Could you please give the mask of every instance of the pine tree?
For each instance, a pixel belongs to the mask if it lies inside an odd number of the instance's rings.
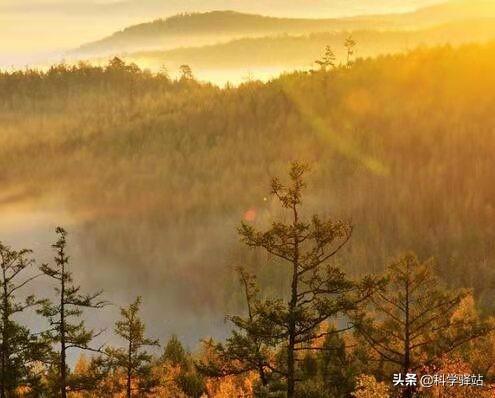
[[[175,366],[179,366],[182,368],[186,368],[188,365],[188,354],[184,348],[182,344],[176,335],[172,335],[166,345],[161,359],[163,362],[167,362]]]
[[[355,352],[351,350],[352,344],[346,339],[347,335],[337,334],[334,333],[327,335],[316,355],[318,366],[318,375],[322,380],[326,396],[339,397],[348,397],[354,386],[354,382],[357,375],[357,367],[355,363]],[[329,326],[330,331],[335,330],[334,326]]]
[[[261,338],[251,332],[256,320],[255,306],[258,299],[259,290],[256,281],[256,277],[243,268],[238,266],[237,270],[245,298],[247,310],[247,317],[246,321],[249,322],[249,327],[243,328],[236,327],[236,317],[226,317],[231,320],[236,328],[232,331],[232,335],[227,339],[226,344],[216,343],[212,340],[203,341],[212,351],[215,354],[210,358],[208,363],[198,363],[197,366],[201,372],[208,376],[215,377],[222,377],[245,374],[252,371],[257,372],[260,381],[263,386],[268,385],[268,377],[270,372],[269,365],[269,359],[271,355],[270,348]]]
[[[358,306],[371,295],[379,284],[369,276],[358,282],[347,279],[341,269],[330,262],[349,240],[352,233],[352,227],[347,223],[330,219],[322,220],[316,215],[308,222],[301,217],[302,193],[305,186],[303,179],[307,166],[297,163],[293,163],[290,170],[290,185],[284,186],[276,177],[272,182],[272,193],[289,214],[291,221],[285,224],[276,220],[266,232],[256,231],[253,226],[243,223],[239,230],[243,242],[251,248],[261,248],[287,265],[291,280],[288,292],[288,302],[281,298],[259,300],[254,309],[254,323],[249,318],[237,317],[231,318],[235,325],[262,339],[268,344],[284,348],[285,357],[282,364],[270,364],[271,371],[285,378],[287,385],[287,398],[294,398],[296,389],[298,353],[311,350],[315,341],[328,335],[353,328],[350,323],[337,330],[322,331],[322,325],[327,321],[357,310]]]
[[[24,250],[16,251],[0,243],[0,357],[0,398],[12,397],[19,386],[28,386],[34,382],[32,368],[36,361],[43,359],[47,348],[25,327],[15,321],[14,317],[26,310],[40,305],[44,301],[36,299],[34,295],[30,295],[23,301],[16,300],[16,295],[22,289],[30,286],[31,282],[40,275],[31,273],[35,261],[30,258],[31,250]]]
[[[355,50],[354,49],[357,43],[356,42],[353,38],[352,35],[349,35],[346,39],[344,45],[347,51],[347,66],[350,66],[351,64],[351,58],[354,54]]]
[[[192,69],[189,65],[185,64],[184,64],[179,67],[181,77],[181,81],[184,81],[193,80],[194,78],[193,74]]]
[[[376,315],[359,324],[357,330],[367,340],[371,347],[386,361],[392,364],[403,374],[417,371],[423,367],[439,360],[441,356],[449,353],[470,341],[488,333],[490,329],[487,324],[465,317],[453,317],[467,292],[451,292],[443,290],[434,274],[432,261],[420,262],[414,254],[407,254],[391,265],[388,271],[388,285],[371,298],[371,306]],[[414,392],[412,388],[404,388],[403,397],[411,398]]]
[[[186,351],[177,336],[172,335],[165,347],[161,360],[167,369],[173,368],[176,374],[173,380],[176,387],[179,390],[188,397],[201,397],[205,391],[205,385],[203,375],[199,373],[197,368],[201,368],[203,362],[209,362],[207,361],[200,361],[196,365],[190,353]],[[214,377],[220,376],[219,374],[215,374]]]
[[[67,232],[59,226],[56,230],[58,241],[52,246],[55,250],[54,266],[45,264],[40,267],[42,273],[56,281],[55,292],[58,298],[57,303],[45,302],[39,313],[47,318],[50,328],[42,334],[44,340],[53,345],[58,345],[58,351],[53,355],[52,364],[57,367],[58,378],[56,387],[62,398],[66,398],[69,385],[69,379],[67,363],[67,354],[69,350],[76,349],[100,352],[100,348],[96,349],[90,347],[91,341],[101,333],[86,329],[82,317],[84,308],[101,309],[106,303],[99,300],[102,291],[85,296],[80,293],[81,287],[74,284],[72,274],[69,270],[69,258],[66,253],[67,239]]]
[[[118,348],[108,347],[105,351],[114,370],[122,370],[125,374],[125,380],[126,384],[125,391],[127,398],[133,397],[133,390],[136,389],[141,393],[149,392],[157,385],[157,380],[153,377],[151,368],[152,356],[143,349],[147,347],[159,346],[158,340],[149,339],[144,336],[145,330],[145,326],[139,316],[140,305],[142,301],[141,297],[137,297],[135,301],[126,308],[121,308],[121,319],[115,325],[115,333],[120,337],[126,341],[126,348]]]
[[[77,396],[88,397],[92,397],[97,396],[101,398],[107,397],[112,398],[118,391],[112,387],[116,384],[112,378],[111,370],[109,366],[107,358],[103,355],[93,356],[89,359],[82,353],[74,367],[74,371],[70,376],[70,387],[71,393],[78,392]]]
[[[327,69],[335,67],[336,57],[335,53],[333,51],[330,46],[326,46],[324,54],[322,58],[314,62],[319,65],[321,69],[321,70],[326,71]]]

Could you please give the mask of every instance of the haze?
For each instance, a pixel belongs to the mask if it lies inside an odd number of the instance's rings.
[[[22,2],[15,0],[1,0],[0,5],[0,44],[0,66],[22,66],[35,63],[46,58],[89,41],[97,40],[129,25],[169,16],[181,12],[220,10],[225,9],[276,16],[305,17],[336,17],[372,13],[384,13],[401,12],[440,2],[439,0],[265,0],[183,0],[179,1],[143,0],[116,1],[106,0],[26,0]]]

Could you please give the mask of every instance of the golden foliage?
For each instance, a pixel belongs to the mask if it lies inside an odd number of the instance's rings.
[[[161,398],[187,398],[187,396],[183,393],[179,387],[176,382],[177,378],[180,374],[181,370],[180,366],[176,366],[166,363],[165,364],[159,365],[154,368],[155,374],[159,376],[160,383],[160,387],[156,391],[157,396]]]
[[[209,379],[207,382],[207,395],[211,398],[249,398],[253,397],[253,391],[254,383],[258,380],[258,376],[254,371],[245,376],[231,376],[220,379]]]
[[[423,388],[422,391],[425,397],[432,398],[493,398],[493,386],[487,383],[486,382],[484,387],[474,386],[463,386],[457,385],[453,386],[443,385],[434,386],[431,388]],[[449,375],[470,375],[474,374],[472,367],[468,363],[457,357],[453,356],[448,357],[444,357],[440,366],[441,367],[433,367],[426,369],[425,368],[423,373],[433,375],[435,374],[448,376]]]
[[[357,377],[356,384],[356,390],[351,394],[355,398],[389,398],[390,396],[389,389],[385,383],[377,381],[374,376],[364,374]]]

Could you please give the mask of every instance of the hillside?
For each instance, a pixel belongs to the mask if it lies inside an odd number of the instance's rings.
[[[495,0],[451,0],[442,4],[426,7],[408,15],[399,16],[398,23],[408,23],[412,22],[423,25],[431,25],[456,21],[470,19],[495,17]]]
[[[225,11],[185,14],[128,27],[96,42],[85,44],[67,55],[74,56],[96,56],[133,51],[158,49],[163,50],[186,46],[200,46],[245,37],[255,37],[286,34],[296,35],[320,32],[330,32],[339,30],[402,29],[421,28],[466,19],[495,17],[495,2],[491,0],[452,0],[447,3],[422,9],[416,12],[402,14],[367,16],[336,19],[313,19],[279,18]]]
[[[361,25],[373,26],[374,22],[370,20],[343,21],[334,19],[301,19],[279,18],[240,13],[231,11],[214,11],[212,12],[184,14],[129,27],[97,42],[86,44],[72,53],[78,55],[91,55],[130,51],[138,49],[155,48],[165,49],[193,45],[208,44],[243,37],[255,37],[288,33],[297,34],[327,31]]]
[[[299,159],[312,163],[307,210],[352,220],[356,234],[341,261],[350,273],[379,270],[392,257],[412,248],[422,257],[437,256],[440,273],[449,285],[473,287],[487,308],[494,304],[486,300],[495,280],[494,216],[495,88],[495,43],[488,45],[416,50],[412,53],[359,61],[351,68],[339,68],[333,72],[295,73],[265,84],[256,82],[223,89],[189,80],[175,81],[114,62],[109,68],[56,66],[46,73],[27,71],[0,74],[0,163],[3,206],[24,206],[48,211],[52,220],[69,218],[87,260],[85,282],[127,295],[129,280],[137,291],[146,292],[145,301],[157,303],[156,313],[178,314],[176,331],[189,330],[187,314],[196,313],[200,304],[202,313],[232,305],[234,283],[228,267],[241,263],[255,267],[261,259],[240,249],[235,229],[247,211],[260,224],[268,223],[275,209],[267,197],[269,176],[282,175],[289,160]],[[281,287],[278,267],[263,268],[262,281],[273,289]]]
[[[138,52],[124,55],[124,59],[156,70],[164,66],[173,72],[186,63],[201,74],[206,70],[245,68],[247,64],[255,74],[258,68],[276,67],[284,70],[299,68],[315,67],[314,61],[320,58],[326,45],[330,45],[337,55],[337,61],[345,62],[346,55],[343,44],[349,32],[343,31],[334,33],[319,33],[297,36],[284,35],[259,38],[248,38],[235,40],[225,43],[200,47],[182,48],[165,51]],[[441,44],[457,45],[474,42],[485,42],[495,39],[495,19],[487,18],[449,23],[437,27],[414,31],[390,31],[358,30],[352,32],[352,37],[357,41],[356,55],[360,57],[371,57],[384,54],[409,51],[419,46],[433,46]]]
[[[495,0],[445,0],[444,2],[424,7],[412,12],[380,15],[368,15],[367,18],[374,21],[376,25],[380,25],[385,28],[392,27],[406,29],[412,29],[425,28],[447,23],[472,19],[495,17]],[[362,17],[349,18],[354,19],[359,21]]]

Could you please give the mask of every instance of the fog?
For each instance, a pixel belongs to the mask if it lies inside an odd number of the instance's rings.
[[[482,295],[493,283],[489,273],[494,253],[486,254],[484,236],[493,237],[493,226],[489,222],[492,206],[492,139],[472,140],[472,130],[488,136],[492,122],[490,97],[478,107],[484,89],[475,70],[464,79],[457,68],[462,59],[466,70],[481,61],[476,52],[469,57],[456,57],[449,75],[444,69],[450,62],[418,68],[414,55],[400,69],[382,59],[386,73],[376,76],[373,61],[363,63],[364,73],[350,80],[337,81],[336,97],[331,79],[320,80],[321,73],[309,74],[269,85],[253,84],[225,91],[187,81],[170,83],[161,91],[143,75],[112,86],[103,96],[98,83],[90,87],[87,80],[65,92],[56,84],[47,87],[42,100],[33,100],[28,78],[24,93],[5,102],[0,118],[0,175],[0,184],[11,187],[24,181],[33,192],[0,190],[0,241],[17,249],[31,248],[38,263],[51,262],[57,224],[69,230],[69,246],[74,276],[85,293],[104,289],[104,299],[113,304],[99,312],[88,312],[88,326],[108,329],[96,343],[117,343],[111,332],[119,307],[129,304],[138,294],[143,296],[143,316],[150,337],[165,340],[174,333],[192,350],[206,336],[221,338],[229,331],[224,316],[240,309],[232,265],[266,264],[266,257],[254,261],[238,241],[236,227],[249,208],[269,214],[271,204],[264,202],[270,176],[285,172],[286,161],[298,156],[315,160],[318,178],[315,210],[352,216],[358,225],[351,263],[354,270],[378,271],[385,261],[403,249],[416,249],[423,256],[440,255],[453,285],[465,279],[465,267],[485,264],[486,279],[469,282]],[[202,11],[227,8],[270,15],[324,17],[406,10],[432,1],[313,1],[310,8],[307,1],[254,1],[154,2],[60,2],[28,1],[20,3],[9,0],[0,5],[0,37],[0,66],[19,66],[62,57],[65,50],[102,37],[128,25],[183,11]],[[288,70],[284,67],[255,67],[249,64],[239,69],[192,69],[198,80],[239,83],[256,79],[269,80]],[[376,158],[392,165],[395,174],[375,173],[367,166]],[[52,297],[52,283],[41,278],[35,283],[38,297]],[[272,288],[283,291],[283,281],[276,269],[266,267]],[[43,321],[32,313],[24,321],[34,329],[43,329]],[[469,175],[471,154],[485,162]],[[484,70],[492,70],[492,52],[486,51]],[[136,98],[131,95],[139,78],[143,85]],[[424,126],[418,130],[416,114],[424,115]],[[464,192],[476,192],[474,199],[464,197]],[[72,72],[65,71],[65,80],[72,82]],[[446,195],[446,184],[458,194]],[[457,134],[435,136],[439,130]],[[468,96],[452,96],[451,92],[464,92]],[[311,63],[320,53],[307,56]],[[437,200],[444,194],[447,204]],[[488,258],[483,264],[476,255]],[[376,90],[378,83],[387,90]]]
[[[113,256],[107,256],[97,247],[98,243],[85,235],[87,231],[83,222],[67,212],[59,208],[55,211],[29,203],[18,203],[0,207],[0,242],[15,249],[28,248],[32,250],[38,266],[44,263],[53,263],[53,251],[50,245],[56,241],[55,228],[60,224],[69,231],[69,243],[68,252],[71,259],[71,269],[76,283],[81,285],[83,293],[93,293],[103,289],[102,298],[110,304],[102,310],[87,310],[85,314],[88,327],[97,330],[106,329],[93,343],[93,348],[105,344],[120,344],[119,340],[113,333],[113,325],[119,314],[118,308],[129,304],[138,296],[143,296],[142,318],[146,322],[148,335],[158,338],[163,344],[173,334],[177,334],[188,348],[196,350],[201,338],[208,336],[224,338],[228,330],[228,326],[224,320],[225,307],[215,308],[207,305],[199,307],[200,297],[193,294],[174,272],[170,272],[172,259],[167,257],[170,248],[161,247],[156,249],[164,254],[162,262],[147,265],[133,263],[124,257],[117,259]],[[29,285],[37,287],[34,291],[26,288],[19,294],[21,298],[34,293],[37,297],[55,299],[53,290],[54,284],[42,276]],[[19,320],[34,330],[41,330],[47,326],[42,318],[31,312],[25,312]],[[205,252],[194,251],[183,255],[183,260],[195,258]],[[73,364],[80,354],[79,349],[71,352],[70,359]],[[191,246],[201,246],[199,241]],[[31,273],[36,273],[36,267]]]
[[[0,67],[6,68],[13,66],[21,67],[39,63],[40,61],[61,60],[64,52],[87,42],[95,41],[127,26],[173,15],[182,12],[221,10],[231,10],[277,16],[321,18],[328,17],[337,17],[364,14],[388,13],[409,11],[419,7],[441,2],[440,0],[338,0],[312,0],[310,7],[306,0],[292,0],[288,1],[274,0],[269,1],[261,0],[252,1],[242,0],[207,0],[171,1],[145,0],[135,1],[28,0],[20,2],[13,0],[3,0],[0,4],[0,48]]]

